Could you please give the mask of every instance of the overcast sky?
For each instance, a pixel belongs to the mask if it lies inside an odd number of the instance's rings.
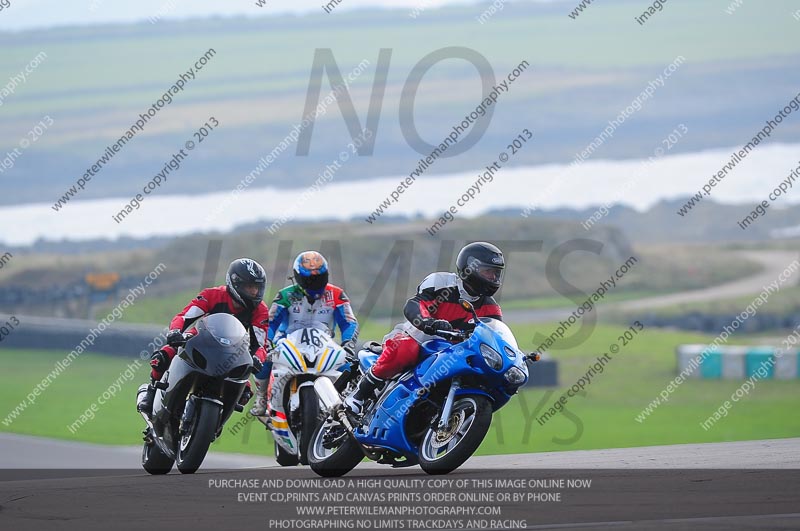
[[[175,19],[212,16],[253,15],[314,12],[324,13],[322,6],[331,0],[266,0],[264,7],[258,7],[255,0],[64,0],[10,0],[11,6],[0,12],[0,31],[17,31],[26,29],[57,26],[128,22],[146,20],[159,14],[165,19],[171,18]],[[335,16],[335,12],[366,7],[385,7],[404,8],[410,11],[416,7],[431,8],[447,4],[462,3],[473,3],[477,0],[342,0],[330,16]]]

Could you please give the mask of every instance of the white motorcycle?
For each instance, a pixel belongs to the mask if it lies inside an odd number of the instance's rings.
[[[345,350],[330,337],[326,331],[315,328],[301,328],[279,340],[272,355],[273,365],[271,380],[268,389],[268,417],[258,417],[270,430],[275,441],[276,460],[282,466],[293,466],[299,463],[308,465],[307,454],[311,438],[320,420],[320,403],[314,389],[314,381],[320,378],[328,378],[334,383],[342,373],[337,369],[347,362]]]

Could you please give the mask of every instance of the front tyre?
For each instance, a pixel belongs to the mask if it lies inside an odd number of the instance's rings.
[[[177,466],[180,472],[186,474],[194,473],[201,465],[215,436],[221,413],[219,405],[205,400],[199,400],[192,425],[185,434],[181,437],[176,460]]]
[[[491,424],[492,412],[491,403],[485,397],[479,396],[467,395],[458,398],[454,401],[449,422],[449,428],[445,430],[430,428],[426,433],[420,446],[419,453],[420,466],[426,473],[436,475],[449,473],[461,466],[477,449],[483,440]]]
[[[357,466],[363,458],[363,454],[357,445],[339,422],[334,420],[329,416],[318,425],[311,438],[307,456],[310,467],[315,473],[323,477],[339,477],[347,473]]]
[[[299,459],[301,465],[308,465],[308,451],[313,435],[316,430],[319,420],[320,411],[319,404],[319,400],[312,386],[306,386],[299,389],[300,408],[302,417],[300,430],[299,447]]]

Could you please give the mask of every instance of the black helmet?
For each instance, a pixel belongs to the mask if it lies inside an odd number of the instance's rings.
[[[265,271],[261,265],[252,259],[246,258],[240,258],[232,262],[229,267],[226,276],[227,293],[239,304],[250,310],[254,309],[262,302],[266,287],[267,280]],[[256,293],[249,290],[254,284],[257,289]]]
[[[466,245],[459,253],[456,260],[457,273],[467,292],[474,296],[492,296],[501,288],[505,263],[502,251],[492,244],[485,242],[476,242]]]
[[[318,251],[304,251],[297,256],[293,265],[294,278],[296,282],[306,293],[310,300],[318,298],[322,295],[328,283],[329,278],[327,261]]]

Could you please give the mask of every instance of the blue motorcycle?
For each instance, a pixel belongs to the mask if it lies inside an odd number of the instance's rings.
[[[344,407],[337,387],[327,379],[317,379],[314,386],[327,415],[311,437],[307,459],[314,473],[326,477],[337,477],[346,474],[361,462],[364,456],[379,463],[400,467],[419,465],[427,474],[446,474],[458,468],[477,450],[489,429],[493,412],[503,407],[529,378],[526,360],[537,361],[539,354],[526,355],[520,351],[513,334],[504,322],[489,318],[479,318],[468,301],[460,301],[465,310],[472,313],[475,326],[471,332],[438,332],[439,338],[423,343],[419,363],[415,368],[386,383],[376,396],[366,402],[363,415],[357,419]],[[355,371],[363,375],[374,363],[380,352],[374,349],[361,350]]]

